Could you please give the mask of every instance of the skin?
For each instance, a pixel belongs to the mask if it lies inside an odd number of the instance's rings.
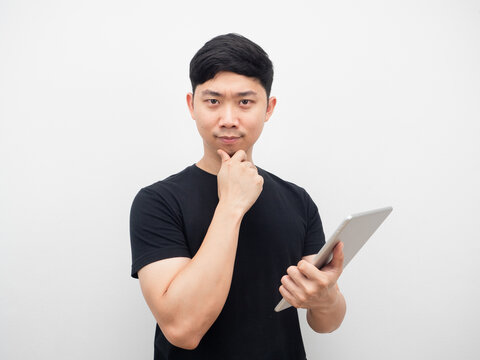
[[[175,346],[186,349],[195,349],[220,314],[228,296],[233,273],[240,228],[243,216],[257,199],[263,188],[263,179],[252,161],[252,148],[261,133],[264,123],[270,118],[277,101],[273,96],[267,101],[266,92],[257,80],[236,74],[223,72],[196,88],[195,95],[187,94],[187,103],[204,143],[204,156],[197,164],[200,168],[217,176],[219,201],[210,225],[201,246],[193,257],[173,257],[150,263],[139,270],[138,275],[143,295],[165,337]],[[297,265],[288,268],[279,291],[293,306],[307,308],[307,320],[312,329],[318,332],[331,332],[339,326],[345,313],[345,303],[336,282],[341,273],[343,258],[342,248],[337,246],[331,263],[320,271],[309,262],[314,255],[304,257]],[[237,143],[231,144],[222,143],[219,138],[223,135],[237,135],[241,137]]]
[[[195,93],[188,93],[186,97],[188,107],[191,115],[203,140],[204,150],[204,155],[195,165],[207,172],[216,175],[220,172],[223,163],[228,161],[239,150],[245,151],[247,159],[242,160],[253,163],[252,153],[254,145],[263,130],[264,123],[268,121],[273,113],[277,101],[275,97],[271,97],[267,100],[266,91],[257,79],[230,72],[219,72],[214,78],[196,86]],[[279,291],[288,302],[295,307],[308,309],[307,314],[307,322],[315,332],[331,332],[338,328],[344,319],[346,308],[345,300],[339,289],[337,282],[343,267],[343,244],[339,243],[334,250],[333,260],[321,269],[317,268],[311,263],[315,255],[306,256],[295,266],[290,266],[287,270],[287,274],[281,280]],[[232,144],[225,144],[220,140],[220,136],[240,136],[239,140]]]
[[[204,156],[195,164],[200,168],[215,175],[219,172],[222,160],[217,150],[221,149],[231,157],[241,148],[247,153],[247,161],[253,162],[252,155],[253,147],[262,132],[264,124],[271,117],[277,101],[275,97],[271,97],[267,103],[266,91],[258,80],[230,72],[219,72],[215,77],[196,87],[195,95],[188,93],[186,99],[191,116],[195,120],[198,131],[203,140],[204,150]],[[225,144],[220,141],[219,136],[240,136],[240,140],[233,144]],[[241,96],[237,94],[247,92],[254,92],[246,96]]]

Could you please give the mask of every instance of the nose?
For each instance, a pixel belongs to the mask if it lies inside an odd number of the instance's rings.
[[[227,104],[226,104],[220,113],[219,126],[222,127],[227,127],[238,126],[238,118],[237,114],[235,110],[231,105]]]

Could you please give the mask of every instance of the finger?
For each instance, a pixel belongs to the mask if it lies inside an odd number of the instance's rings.
[[[247,156],[245,151],[241,149],[240,149],[232,156],[232,160],[233,159],[237,160],[241,162],[247,160]]]
[[[307,279],[300,271],[297,266],[291,266],[287,269],[287,273],[292,281],[300,288],[304,290],[306,290],[306,281]]]
[[[285,288],[286,289],[294,296],[302,291],[298,285],[294,282],[290,276],[286,275],[281,278],[281,282]]]
[[[226,161],[230,159],[230,157],[226,152],[221,149],[218,149],[217,152],[222,159],[222,162]]]
[[[339,242],[335,247],[333,253],[333,258],[331,262],[331,263],[333,267],[341,270],[343,267],[344,256],[343,249],[344,245],[343,242]]]
[[[313,264],[305,260],[301,260],[298,264],[297,267],[302,274],[306,277],[311,280],[317,279],[321,274],[320,270]]]
[[[294,297],[283,285],[279,287],[279,291],[283,297],[288,303],[296,308],[300,307],[299,306],[295,297]]]
[[[333,270],[339,272],[341,272],[343,269],[344,256],[343,249],[344,245],[343,242],[339,242],[335,247],[333,251],[333,255],[332,260],[323,268],[326,270]]]
[[[255,165],[249,161],[243,161],[245,162],[240,163],[244,166],[248,168],[257,169]]]

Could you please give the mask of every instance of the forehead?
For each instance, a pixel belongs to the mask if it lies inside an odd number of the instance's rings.
[[[266,92],[258,79],[231,72],[220,72],[215,75],[215,77],[197,86],[195,90],[195,94],[200,96],[205,95],[211,95],[212,91],[226,96],[232,96],[248,92],[250,95],[254,95],[250,92],[254,92],[258,97],[265,96],[266,98]]]

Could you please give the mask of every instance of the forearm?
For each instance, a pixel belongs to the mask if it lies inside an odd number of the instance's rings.
[[[315,331],[319,333],[327,333],[332,332],[338,328],[341,324],[345,316],[346,310],[346,302],[337,285],[336,286],[336,292],[334,300],[331,304],[322,308],[310,309],[307,310],[307,321],[310,327]]]
[[[169,313],[171,317],[170,323],[181,332],[200,339],[216,320],[222,309],[228,296],[232,278],[240,225],[244,214],[225,203],[219,203],[217,207],[203,242],[196,254],[188,264],[174,279],[163,296],[163,301],[170,309]]]

